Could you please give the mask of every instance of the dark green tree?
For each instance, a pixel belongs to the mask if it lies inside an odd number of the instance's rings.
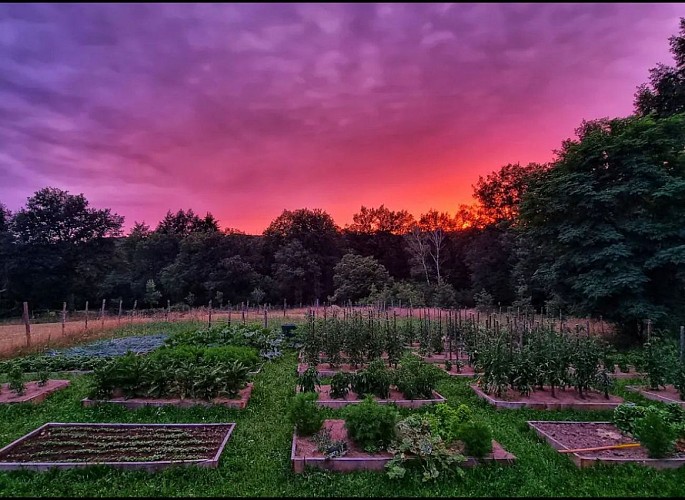
[[[372,285],[379,291],[391,285],[389,273],[384,266],[371,256],[365,257],[351,253],[344,255],[335,267],[334,282],[335,292],[330,301],[344,304],[350,301],[354,303],[370,295]]]

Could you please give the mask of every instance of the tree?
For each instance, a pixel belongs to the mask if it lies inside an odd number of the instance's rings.
[[[159,302],[162,296],[161,292],[157,291],[155,283],[153,279],[149,279],[146,284],[146,292],[144,298],[144,300],[149,306],[154,308]]]
[[[372,257],[365,257],[355,254],[349,253],[344,255],[335,267],[334,281],[335,289],[334,295],[330,298],[331,302],[347,303],[349,301],[356,302],[370,295],[372,285],[378,290],[382,290],[391,283],[389,274],[385,267]]]
[[[179,237],[186,237],[193,233],[212,232],[219,232],[218,222],[211,213],[207,213],[205,217],[201,218],[191,209],[185,211],[181,209],[174,214],[170,210],[160,222],[155,230],[157,233],[172,235]]]
[[[89,204],[83,194],[71,195],[66,191],[50,187],[46,187],[36,192],[33,196],[28,198],[27,205],[15,214],[12,224],[13,230],[21,243],[51,244],[67,243],[74,244],[80,244],[107,237],[120,236],[124,220],[122,216],[112,213],[110,209],[97,210],[89,208]]]
[[[381,232],[385,232],[396,235],[406,234],[410,230],[414,220],[413,216],[405,210],[397,211],[391,211],[382,205],[378,208],[367,208],[362,205],[360,212],[353,214],[353,224],[349,225],[347,229],[352,232],[370,234]]]
[[[618,321],[624,332],[636,334],[638,321],[649,318],[658,323],[678,323],[684,320],[682,305],[685,301],[685,236],[682,223],[685,215],[685,113],[656,120],[652,116],[584,122],[577,131],[578,140],[565,141],[553,166],[530,185],[520,204],[521,230],[542,255],[534,277],[549,293],[567,302],[577,304],[580,311]]]
[[[295,239],[283,245],[275,254],[275,262],[273,266],[273,275],[282,297],[286,298],[290,303],[311,302],[322,296],[322,274],[317,255],[305,248],[299,240]]]
[[[652,114],[657,118],[661,118],[685,112],[685,18],[680,18],[680,33],[669,38],[670,50],[674,57],[677,66],[673,67],[660,64],[650,70],[649,84],[644,84],[638,87],[634,102],[636,113],[641,116]]]
[[[508,164],[484,178],[480,176],[474,188],[474,196],[478,201],[483,209],[483,217],[491,223],[496,223],[504,221],[513,222],[518,214],[518,205],[523,194],[527,188],[532,178],[544,170],[547,166],[533,163],[523,166],[517,164]]]
[[[255,287],[252,291],[250,295],[254,302],[258,305],[260,305],[266,294],[260,287]]]

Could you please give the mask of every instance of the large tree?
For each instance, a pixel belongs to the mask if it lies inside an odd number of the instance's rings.
[[[638,115],[645,116],[651,114],[659,118],[685,112],[685,18],[680,18],[680,34],[670,37],[670,50],[676,62],[675,67],[659,64],[650,70],[649,83],[639,87],[635,97],[635,108]]]
[[[542,257],[535,275],[549,292],[577,305],[582,313],[600,315],[619,322],[624,331],[635,333],[640,320],[649,318],[661,324],[683,322],[685,295],[685,133],[685,113],[658,120],[651,117],[588,121],[577,130],[578,140],[566,140],[552,168],[533,181],[520,204],[521,227],[529,242],[541,250]]]
[[[335,292],[330,301],[344,304],[350,301],[354,303],[371,295],[372,287],[378,290],[382,290],[391,285],[391,279],[388,272],[383,265],[371,256],[366,257],[351,253],[344,255],[335,267],[334,283],[335,287]]]

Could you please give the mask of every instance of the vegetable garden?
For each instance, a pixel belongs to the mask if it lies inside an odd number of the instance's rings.
[[[140,477],[141,472],[100,468],[86,472],[51,472],[65,479],[51,482],[46,474],[32,473],[30,482],[22,480],[27,472],[0,472],[0,487],[11,495],[52,494],[180,495],[191,494],[224,495],[414,495],[449,496],[621,494],[674,495],[681,493],[685,469],[659,471],[656,478],[643,465],[678,466],[683,459],[685,408],[651,401],[628,388],[653,381],[661,392],[678,381],[679,358],[671,344],[653,337],[643,350],[620,354],[591,337],[532,328],[525,331],[454,322],[446,315],[441,322],[429,318],[397,319],[382,312],[364,316],[309,318],[298,326],[294,339],[255,325],[217,325],[211,328],[193,327],[168,335],[158,347],[140,352],[113,352],[100,356],[78,356],[91,363],[92,374],[67,374],[69,385],[37,405],[0,405],[0,446],[5,446],[50,422],[117,425],[154,423],[235,425],[221,452],[216,441],[204,444],[195,438],[169,432],[170,442],[150,447],[150,455],[134,457],[106,456],[106,452],[139,446],[134,438],[129,444],[92,444],[83,430],[56,430],[52,436],[38,432],[25,442],[31,453],[0,454],[0,467],[14,468],[40,457],[51,460],[80,464],[182,460],[213,461],[216,470],[175,467]],[[479,389],[503,398],[512,391],[519,398],[543,392],[556,399],[574,391],[580,399],[615,397],[628,402],[592,412],[566,409],[551,413],[543,409],[498,410],[487,404],[472,390],[473,379],[449,376],[440,364],[426,361],[440,351],[435,335],[445,354],[473,369]],[[67,355],[56,354],[5,361],[1,377],[16,388],[49,381]],[[587,440],[549,446],[544,434],[555,424],[590,423],[605,433],[574,432]],[[601,446],[631,445],[597,451],[628,463],[579,475],[575,463],[594,464],[587,453],[571,451]],[[177,399],[188,405],[126,408],[110,401]],[[252,391],[249,403],[242,407],[220,406],[216,401],[233,399],[249,385]],[[70,444],[82,439],[83,454],[69,457],[56,438]],[[610,377],[626,361],[645,375],[632,370],[626,380]],[[400,401],[420,402],[431,398],[430,404],[402,407]],[[356,372],[338,370],[348,359]],[[322,362],[333,374],[317,372]],[[82,406],[83,399],[100,402],[94,406]],[[326,406],[327,399],[348,405]],[[298,373],[298,360],[307,367]]]

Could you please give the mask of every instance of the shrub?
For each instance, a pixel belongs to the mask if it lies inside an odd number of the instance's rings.
[[[331,387],[330,394],[332,398],[336,399],[340,399],[345,398],[348,393],[350,389],[350,384],[351,374],[342,372],[338,372],[332,377],[331,382]]]
[[[652,390],[658,390],[660,386],[665,386],[670,375],[675,361],[675,352],[672,345],[656,336],[651,341],[644,344],[644,362],[648,377],[649,387]]]
[[[319,386],[320,388],[320,380],[319,375],[315,367],[310,367],[298,377],[298,385],[301,392],[316,392],[316,387]]]
[[[395,377],[394,382],[398,390],[403,393],[407,399],[429,399],[433,397],[433,391],[438,381],[442,376],[441,370],[435,366],[427,363],[415,356],[411,355],[406,355],[402,360],[399,367],[395,371]]]
[[[662,458],[667,456],[673,449],[677,435],[674,427],[669,424],[660,412],[648,411],[645,416],[639,419],[635,422],[634,429],[635,436],[648,451],[650,458]]]
[[[465,451],[467,455],[481,458],[492,452],[492,432],[490,428],[485,422],[473,420],[470,420],[460,425],[457,432],[457,439],[463,442]]]
[[[371,396],[367,396],[361,403],[349,406],[346,410],[346,420],[345,427],[347,428],[349,437],[364,449],[370,451],[381,449],[385,449],[394,437],[394,427],[400,414],[393,405],[381,405],[374,401]]]
[[[366,371],[368,377],[368,381],[370,392],[382,399],[389,398],[391,380],[392,378],[391,373],[385,365],[384,361],[380,359],[376,359],[370,363]]]
[[[444,403],[438,403],[435,407],[434,419],[431,420],[431,429],[433,434],[440,436],[448,446],[457,439],[460,426],[472,419],[472,411],[468,406],[461,404],[456,408]]]
[[[37,374],[38,376],[38,380],[37,384],[40,388],[46,385],[48,380],[49,380],[49,374],[48,370],[44,369],[40,370]]]
[[[612,422],[622,431],[633,435],[635,421],[641,418],[645,415],[645,407],[637,405],[634,403],[622,403],[615,408],[612,415]]]
[[[395,456],[385,465],[389,478],[401,478],[405,476],[407,466],[411,463],[420,465],[423,470],[422,480],[425,482],[436,479],[442,474],[458,473],[460,477],[464,475],[464,470],[454,466],[466,460],[464,456],[459,453],[448,450],[440,436],[432,434],[430,421],[426,415],[413,414],[397,423],[396,428],[396,437],[389,449]]]
[[[298,433],[303,436],[308,436],[314,434],[321,429],[324,421],[324,416],[322,410],[316,403],[318,396],[316,393],[308,392],[299,392],[295,397],[291,403],[288,410],[288,417],[290,421],[295,427]]]
[[[21,368],[18,364],[14,364],[10,369],[8,373],[9,389],[19,396],[23,395],[25,391],[25,388],[23,372]]]

